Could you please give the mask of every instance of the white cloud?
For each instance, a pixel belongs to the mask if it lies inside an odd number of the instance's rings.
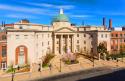
[[[38,17],[30,15],[20,14],[7,14],[4,16],[11,18],[29,18],[34,19],[38,19]]]
[[[47,14],[50,13],[52,11],[50,10],[43,9],[39,8],[35,8],[25,7],[16,6],[6,5],[0,4],[0,10],[7,10],[21,12],[25,12],[35,14],[46,15],[50,15],[51,14]],[[52,15],[54,13],[53,11]]]
[[[53,8],[60,9],[60,8],[67,9],[72,9],[76,7],[72,5],[57,5],[44,3],[23,3],[25,4],[29,4],[30,5],[43,7]]]
[[[87,15],[70,15],[71,17],[80,18],[92,17],[93,16]]]

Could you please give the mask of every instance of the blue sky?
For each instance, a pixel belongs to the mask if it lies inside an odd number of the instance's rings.
[[[107,21],[107,27],[108,25],[108,19],[110,19],[110,17],[113,21],[113,26],[121,26],[125,25],[125,0],[0,0],[0,22],[2,21],[6,21],[6,23],[11,23],[16,22],[22,19],[26,18],[30,20],[31,22],[35,23],[46,24],[50,24],[53,17],[59,13],[59,9],[62,8],[64,9],[64,13],[70,18],[70,22],[74,23],[78,25],[81,25],[84,19],[84,23],[87,25],[102,25],[102,18],[105,17],[106,17]]]

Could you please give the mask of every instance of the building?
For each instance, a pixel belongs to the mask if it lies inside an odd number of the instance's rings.
[[[111,31],[108,30],[104,27],[106,26],[76,26],[69,22],[69,18],[64,14],[62,9],[61,9],[59,14],[52,19],[52,24],[50,25],[46,25],[30,23],[29,21],[25,19],[13,24],[8,24],[8,26],[13,26],[6,29],[7,31],[7,65],[5,66],[9,66],[12,64],[22,66],[20,65],[36,63],[43,60],[40,59],[49,52],[52,52],[57,55],[64,54],[69,50],[73,53],[77,52],[81,52],[87,54],[91,54],[91,52],[95,55],[97,55],[97,47],[99,43],[104,43],[107,48],[107,49],[110,53],[110,41],[111,37],[110,35]]]
[[[2,26],[0,26],[0,69],[6,69],[7,65],[7,44],[6,35],[6,31],[3,29],[6,29]]]
[[[119,50],[125,51],[125,33],[123,29],[121,28],[115,28],[111,33],[111,48],[112,54],[117,54],[121,51]]]

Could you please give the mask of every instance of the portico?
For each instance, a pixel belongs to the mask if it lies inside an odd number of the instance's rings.
[[[74,52],[74,34],[72,33],[68,34],[64,33],[55,33],[54,36],[54,41],[53,39],[54,43],[53,46],[54,44],[53,48],[54,46],[54,53],[57,54],[62,54],[67,52],[67,49],[70,49],[71,52]]]

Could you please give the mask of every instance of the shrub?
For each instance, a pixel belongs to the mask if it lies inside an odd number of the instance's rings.
[[[69,64],[74,64],[78,63],[77,59],[77,55],[75,54],[66,54],[62,59],[62,61],[66,64],[71,65]]]
[[[53,54],[46,54],[46,55],[43,61],[42,66],[43,67],[44,67],[48,66],[50,61],[51,61],[52,57],[53,59],[55,55]]]
[[[14,66],[12,65],[10,66],[9,66],[6,72],[9,73],[14,73],[16,69],[12,67]]]

